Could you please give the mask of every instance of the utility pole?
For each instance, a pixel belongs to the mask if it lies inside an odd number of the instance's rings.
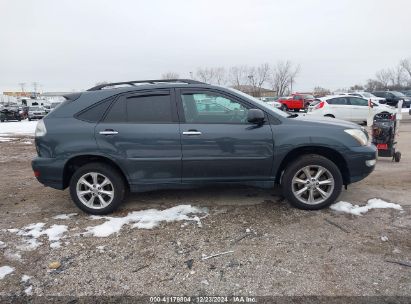
[[[37,89],[39,85],[39,83],[37,82],[33,82],[32,85],[33,85],[34,93],[35,97],[37,94]]]
[[[19,84],[21,88],[22,93],[24,93],[25,84],[27,83],[22,82],[20,83]]]

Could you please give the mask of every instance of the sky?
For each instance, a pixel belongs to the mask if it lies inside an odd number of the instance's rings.
[[[411,0],[405,0],[231,0],[175,0],[171,1],[161,0],[84,0],[73,1],[38,0],[34,1],[14,0],[0,0],[0,91],[20,90],[19,83],[26,82],[26,91],[33,90],[32,82],[40,83],[40,91],[69,91],[86,89],[102,81],[122,81],[144,79],[158,79],[165,72],[176,72],[183,78],[187,78],[200,67],[212,67],[244,65],[250,66],[287,60],[299,65],[301,69],[294,86],[296,91],[311,91],[316,85],[335,90],[357,84],[363,84],[379,70],[397,65],[401,59],[411,57]]]

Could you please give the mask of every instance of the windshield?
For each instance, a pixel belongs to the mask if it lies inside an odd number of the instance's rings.
[[[248,99],[250,99],[254,101],[256,103],[263,108],[276,113],[277,114],[283,117],[288,117],[289,115],[289,114],[271,106],[266,103],[238,90],[231,88],[226,88]]]

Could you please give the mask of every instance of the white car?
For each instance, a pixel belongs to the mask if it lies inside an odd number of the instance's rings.
[[[279,97],[262,97],[259,99],[263,101],[267,104],[271,106],[284,111],[285,109],[284,105],[276,101],[277,99],[278,101]]]
[[[369,115],[369,111],[368,100],[350,95],[330,95],[332,96],[327,96],[317,99],[309,105],[307,115],[330,117],[360,123],[366,122]],[[372,116],[383,112],[392,114],[396,114],[396,109],[392,107],[383,104],[379,104],[372,102]]]

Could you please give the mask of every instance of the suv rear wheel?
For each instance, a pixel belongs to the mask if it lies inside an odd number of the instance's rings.
[[[343,182],[341,173],[337,166],[330,160],[319,155],[313,154],[302,156],[288,166],[285,171],[282,180],[282,187],[284,195],[291,204],[298,208],[308,210],[317,210],[328,206],[336,200],[341,192]]]
[[[122,202],[124,198],[126,189],[124,180],[119,172],[110,166],[102,163],[91,163],[81,167],[75,171],[70,181],[70,195],[77,206],[82,210],[90,214],[101,215],[113,212]]]

